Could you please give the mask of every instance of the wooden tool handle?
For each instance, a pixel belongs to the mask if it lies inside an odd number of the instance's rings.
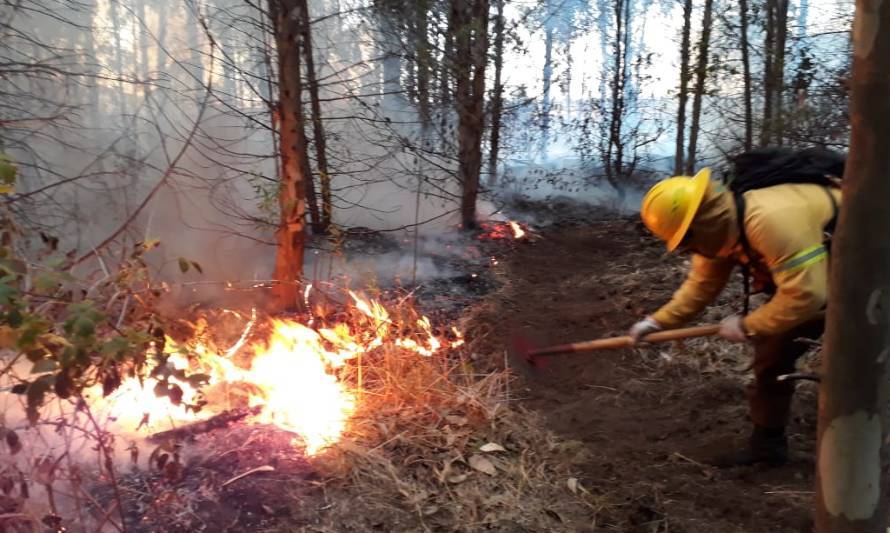
[[[545,348],[531,352],[532,356],[554,355],[574,352],[621,348],[633,346],[635,344],[632,338],[628,336],[622,336],[554,346]],[[714,335],[718,333],[720,325],[701,326],[661,331],[650,334],[643,338],[640,342],[651,343],[656,343]]]

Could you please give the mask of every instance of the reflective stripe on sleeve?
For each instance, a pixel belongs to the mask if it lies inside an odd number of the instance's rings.
[[[786,273],[802,269],[826,258],[828,254],[826,247],[822,244],[820,244],[806,249],[793,256],[778,266],[772,269],[773,274],[782,273]]]

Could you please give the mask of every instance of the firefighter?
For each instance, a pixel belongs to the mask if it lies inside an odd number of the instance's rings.
[[[752,344],[754,353],[752,367],[755,379],[748,387],[749,411],[753,429],[747,446],[722,456],[713,457],[710,462],[717,466],[751,465],[757,463],[780,465],[788,461],[786,429],[794,387],[793,383],[777,381],[775,377],[794,371],[796,360],[807,351],[808,345],[798,339],[817,339],[823,333],[829,266],[825,229],[833,226],[841,199],[840,189],[809,183],[782,184],[744,192],[741,207],[734,194],[722,184],[710,179],[710,170],[705,168],[693,177],[682,176],[665,179],[651,188],[642,201],[641,218],[648,229],[666,243],[669,252],[691,252],[691,266],[685,281],[667,304],[631,327],[629,335],[637,341],[649,333],[679,326],[689,321],[714,300],[726,284],[735,266],[742,265],[751,276],[753,292],[765,292],[770,295],[769,301],[746,316],[730,316],[721,323],[720,335],[731,342]],[[738,221],[738,210],[743,210],[743,224]]]

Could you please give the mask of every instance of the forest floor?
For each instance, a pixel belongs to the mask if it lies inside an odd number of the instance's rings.
[[[227,430],[207,433],[185,448],[184,476],[171,487],[143,473],[126,476],[121,482],[134,498],[129,531],[401,531],[598,532],[669,533],[798,532],[811,530],[817,388],[810,381],[799,384],[790,431],[792,462],[780,468],[744,467],[721,470],[704,464],[709,455],[743,443],[749,430],[744,389],[748,378],[749,349],[717,339],[555,357],[536,378],[504,373],[506,344],[517,330],[526,330],[554,344],[624,334],[628,326],[667,300],[684,277],[686,259],[668,255],[635,218],[609,216],[591,219],[592,208],[573,209],[527,205],[523,210],[547,221],[528,240],[509,241],[481,251],[497,255],[472,281],[462,295],[454,288],[432,291],[457,305],[440,306],[434,322],[461,326],[468,345],[445,359],[425,358],[403,367],[385,396],[368,404],[347,437],[318,460],[293,453],[291,435],[271,427],[236,424]],[[739,284],[733,284],[700,320],[712,323],[733,312],[740,302]],[[166,487],[159,495],[142,488],[151,484]],[[811,355],[802,365],[815,364]]]
[[[555,358],[538,378],[524,381],[524,405],[541,414],[549,428],[562,438],[583,442],[589,457],[576,473],[583,486],[606,502],[590,521],[593,530],[656,532],[795,532],[811,530],[815,427],[817,395],[815,385],[807,381],[798,386],[790,435],[792,462],[781,468],[743,467],[721,470],[702,464],[710,454],[744,442],[749,430],[744,390],[749,350],[711,338],[677,345],[571,355]],[[503,343],[515,327],[531,330],[553,342],[562,343],[622,334],[628,326],[667,300],[684,277],[684,258],[665,257],[662,244],[649,237],[640,223],[632,219],[616,219],[580,225],[553,225],[502,261],[502,289],[486,297],[495,302],[489,320],[497,326],[492,343]],[[739,305],[739,288],[731,287],[701,321],[717,321]]]

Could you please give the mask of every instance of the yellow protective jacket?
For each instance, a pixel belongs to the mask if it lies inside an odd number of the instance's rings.
[[[726,284],[736,264],[746,263],[750,265],[755,292],[770,288],[775,293],[768,302],[746,316],[743,323],[751,335],[769,335],[784,332],[815,317],[824,309],[827,299],[828,269],[828,252],[824,244],[824,229],[834,215],[834,208],[828,195],[833,194],[839,208],[841,201],[841,190],[810,184],[786,184],[745,192],[745,232],[753,257],[747,259],[739,240],[736,208],[731,192],[719,184],[711,182],[688,234],[689,247],[699,252],[693,255],[691,268],[685,282],[675,293],[671,301],[651,316],[665,328],[676,327],[691,319],[715,299]]]

